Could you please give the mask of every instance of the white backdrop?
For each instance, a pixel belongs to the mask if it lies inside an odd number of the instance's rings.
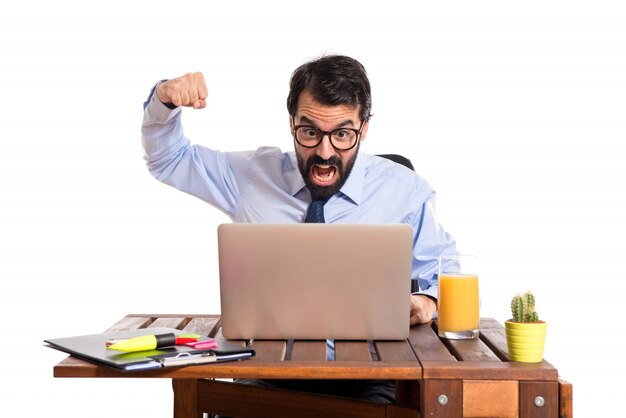
[[[366,66],[373,86],[374,116],[363,152],[405,154],[438,192],[439,220],[456,238],[461,251],[478,255],[483,266],[481,277],[482,315],[505,321],[511,295],[531,289],[536,293],[539,313],[550,325],[545,355],[574,386],[576,417],[610,416],[624,390],[622,354],[608,345],[622,331],[618,326],[622,306],[626,168],[626,6],[620,1],[465,1],[405,6],[403,2],[319,1],[306,5],[270,1],[208,2],[73,2],[17,1],[0,6],[0,194],[0,301],[5,335],[1,340],[0,416],[34,416],[27,409],[51,416],[92,417],[171,416],[171,384],[165,380],[52,379],[52,367],[65,355],[43,347],[42,339],[99,332],[127,313],[219,313],[215,228],[229,219],[201,201],[158,183],[146,172],[139,140],[143,101],[156,80],[203,70],[210,90],[207,110],[184,112],[185,131],[195,142],[233,151],[271,144],[291,149],[285,104],[291,70],[306,60],[326,52],[352,55]]]

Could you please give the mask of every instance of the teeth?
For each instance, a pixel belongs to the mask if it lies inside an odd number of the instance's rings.
[[[316,165],[316,169],[312,170],[312,173],[315,179],[316,179],[320,182],[327,182],[335,176],[336,172],[336,168],[331,165]],[[325,171],[325,174],[321,174],[320,171]]]

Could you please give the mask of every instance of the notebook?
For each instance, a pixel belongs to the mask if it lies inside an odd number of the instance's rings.
[[[147,351],[131,352],[123,352],[107,349],[105,344],[107,340],[124,339],[147,335],[155,335],[172,333],[178,335],[181,331],[175,329],[163,327],[155,327],[88,335],[50,339],[44,341],[48,347],[56,349],[90,362],[111,367],[123,371],[143,370],[165,367],[180,366],[247,359],[255,355],[254,350],[226,343],[218,340],[215,348],[200,350],[180,345]]]
[[[412,257],[412,227],[405,224],[239,224],[220,224],[218,231],[220,289],[223,336],[229,339],[282,339],[395,340],[407,338],[409,333],[410,290]]]

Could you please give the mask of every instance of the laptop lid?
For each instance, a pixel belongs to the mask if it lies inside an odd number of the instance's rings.
[[[325,339],[329,338],[352,340],[375,339],[391,340],[407,338],[409,333],[410,286],[412,255],[412,228],[405,224],[238,224],[222,224],[218,228],[218,239],[222,325],[223,335],[229,339]]]

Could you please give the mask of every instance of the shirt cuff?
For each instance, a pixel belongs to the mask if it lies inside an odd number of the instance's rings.
[[[438,294],[438,286],[434,285],[435,286],[431,286],[427,289],[412,293],[414,295],[422,295],[426,296],[430,298],[434,301],[437,302]]]
[[[170,103],[166,104],[161,102],[158,98],[156,94],[155,95],[157,86],[166,81],[165,79],[160,81],[153,86],[147,99],[144,103],[144,110],[150,112],[153,116],[159,120],[163,121],[167,121],[180,112],[180,108]]]

